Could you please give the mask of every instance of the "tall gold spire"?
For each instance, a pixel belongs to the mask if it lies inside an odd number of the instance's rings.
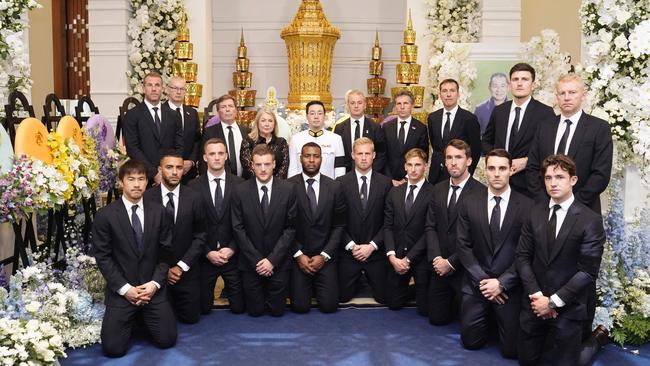
[[[246,108],[255,106],[256,90],[250,89],[252,82],[252,74],[249,70],[250,61],[247,57],[247,48],[245,44],[243,28],[242,28],[240,36],[240,44],[238,47],[236,63],[236,69],[233,73],[233,85],[235,89],[229,91],[229,94],[235,99],[235,103],[239,110],[237,117],[237,121],[240,123],[249,124],[254,118],[257,112],[245,110]]]
[[[393,97],[402,89],[408,89],[415,95],[414,107],[419,108],[423,107],[424,91],[424,87],[412,84],[418,84],[421,70],[421,65],[417,64],[417,59],[418,47],[415,43],[416,39],[416,33],[412,26],[411,14],[411,10],[409,9],[407,28],[404,32],[404,43],[400,48],[400,59],[401,63],[398,64],[396,70],[396,82],[405,86],[394,86],[391,90]]]
[[[383,74],[383,61],[381,61],[382,50],[379,44],[378,31],[376,31],[374,47],[372,47],[372,59],[369,64],[369,72],[372,77],[367,80],[367,87],[369,96],[366,99],[367,102],[366,113],[373,116],[375,119],[379,119],[382,114],[389,103],[390,99],[383,96],[386,84],[386,79],[380,76]]]
[[[186,93],[184,103],[193,107],[198,107],[202,93],[202,85],[197,83],[197,77],[198,67],[196,63],[190,62],[193,57],[193,45],[190,41],[190,33],[187,24],[187,14],[183,13],[180,23],[176,40],[175,53],[176,60],[172,66],[172,74],[184,78],[186,82]]]

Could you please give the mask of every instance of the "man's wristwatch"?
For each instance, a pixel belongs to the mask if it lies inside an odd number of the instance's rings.
[[[556,303],[554,302],[552,298],[549,298],[548,308],[552,310],[556,309],[558,307]]]

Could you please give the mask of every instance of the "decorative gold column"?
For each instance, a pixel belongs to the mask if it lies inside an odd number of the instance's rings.
[[[180,27],[178,31],[177,42],[175,48],[175,53],[177,61],[174,62],[172,68],[172,74],[184,78],[186,82],[186,93],[184,103],[187,105],[198,108],[202,94],[202,85],[197,83],[196,84],[198,67],[196,63],[190,61],[193,57],[193,45],[190,41],[190,34],[187,25],[187,15],[183,14]]]
[[[421,66],[416,63],[417,59],[418,46],[415,45],[416,33],[413,29],[410,8],[409,12],[407,28],[404,32],[404,45],[401,46],[400,53],[400,57],[401,63],[397,65],[396,72],[396,82],[405,86],[398,86],[391,88],[391,92],[393,99],[398,92],[403,89],[411,90],[415,98],[414,105],[415,108],[420,108],[423,106],[424,94],[424,87],[417,85],[419,81]]]
[[[248,125],[255,119],[256,111],[245,110],[248,107],[255,107],[256,90],[249,89],[252,84],[252,74],[249,70],[250,61],[247,57],[247,48],[245,44],[243,30],[242,28],[236,63],[236,70],[233,74],[233,84],[235,89],[228,92],[235,100],[236,105],[239,109],[236,122]]]
[[[281,38],[286,42],[289,66],[289,82],[288,109],[295,110],[303,109],[307,102],[314,100],[319,100],[324,103],[327,111],[332,110],[332,96],[330,92],[332,61],[335,43],[340,36],[340,30],[329,23],[318,0],[302,0],[301,4],[296,15],[290,24],[281,31]]]
[[[373,76],[367,80],[367,87],[369,96],[366,99],[367,102],[366,113],[373,116],[376,120],[380,121],[380,118],[391,100],[383,96],[386,84],[386,79],[380,76],[383,74],[383,60],[381,62],[382,50],[379,44],[378,32],[376,30],[376,37],[374,46],[372,49],[372,59],[369,64],[369,74]]]

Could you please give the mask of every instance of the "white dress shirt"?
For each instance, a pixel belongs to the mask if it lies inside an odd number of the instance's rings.
[[[570,144],[575,133],[580,118],[583,112],[581,110],[569,117],[562,115],[561,114],[554,145],[554,150],[558,154],[563,154],[567,155],[569,150]],[[572,124],[571,123],[569,135],[567,139],[565,147],[565,151],[561,152],[557,151],[561,139],[566,129],[567,125],[564,121],[568,119],[571,120]]]
[[[305,130],[293,135],[289,144],[289,162],[288,177],[302,173],[302,166],[300,162],[300,156],[303,145],[309,142],[313,142],[319,145],[321,149],[322,162],[321,164],[320,173],[330,178],[335,179],[346,174],[346,169],[344,165],[336,167],[336,158],[344,159],[345,153],[341,136],[328,130],[323,130],[322,136],[314,137],[309,134],[309,130]]]
[[[184,110],[182,105],[178,106],[174,104],[171,100],[168,100],[167,103],[168,103],[170,108],[171,108],[175,113],[177,109],[180,109],[181,125],[181,126],[184,131]]]
[[[455,117],[458,111],[459,107],[457,104],[455,107],[450,110],[447,110],[443,108],[443,112],[441,128],[440,131],[442,137],[444,134],[444,128],[447,118],[447,112],[451,113],[450,114],[450,124],[449,128],[451,132],[455,119]]]
[[[506,150],[508,150],[511,133],[516,115],[516,107],[520,107],[519,122],[518,120],[517,132],[521,126],[524,114],[529,103],[532,98],[530,95],[527,100],[519,106],[513,101],[511,105],[508,123],[506,140],[505,145]]]
[[[402,120],[402,119],[398,117],[397,120],[397,130],[396,128],[397,135],[396,135],[399,142],[399,133],[401,126],[401,122],[406,122],[404,126],[404,142],[408,141],[407,140],[412,118],[412,115],[407,118]]]
[[[267,194],[270,205],[271,200],[272,190],[273,177],[271,177],[271,178],[268,182],[263,184],[256,178],[255,177],[258,190],[258,195],[260,203],[261,203],[264,193],[262,190],[262,187],[265,186],[267,187]]]
[[[460,195],[465,185],[468,181],[471,176],[472,175],[468,175],[468,176],[456,186],[460,187],[456,189],[456,200],[457,202],[460,197]],[[447,206],[448,208],[453,193],[453,189],[451,188],[453,184],[450,177],[449,182],[449,187],[447,201]]]
[[[510,185],[500,196],[501,200],[499,205],[500,211],[500,217],[499,228],[501,228],[506,212],[511,192]],[[496,200],[494,199],[495,195],[488,189],[488,206],[487,210],[488,216],[488,223],[491,219],[492,211],[496,205]]]
[[[369,172],[364,175],[362,174],[357,170],[355,168],[355,172],[357,179],[359,190],[361,189],[363,183],[362,176],[364,176],[367,178],[366,181],[368,196],[370,192],[371,177],[372,175],[372,169],[368,171]],[[345,250],[350,251],[354,248],[355,242],[351,240],[351,241],[346,244],[345,249]],[[378,247],[374,241],[370,241],[370,243],[369,244],[373,246],[375,250],[378,250]]]
[[[228,127],[232,127],[233,134],[235,146],[234,145],[234,150],[236,154],[237,175],[241,177],[242,173],[242,167],[240,159],[241,149],[241,145],[243,138],[241,131],[238,124],[233,121],[230,125],[223,121],[220,123],[225,141],[229,152],[230,151],[229,140],[228,142],[229,131]]]
[[[355,141],[355,133],[356,125],[355,121],[358,120],[359,122],[359,137],[363,137],[364,133],[364,128],[365,116],[359,117],[361,118],[356,119],[351,116],[350,117],[350,141],[353,142]]]
[[[211,194],[212,201],[214,204],[215,196],[215,192],[217,184],[214,180],[217,178],[221,179],[220,184],[220,185],[222,192],[222,197],[225,196],[226,179],[227,173],[226,175],[225,169],[220,176],[216,176],[212,175],[209,171],[206,171],[209,185],[210,194]],[[270,191],[270,186],[269,189]]]

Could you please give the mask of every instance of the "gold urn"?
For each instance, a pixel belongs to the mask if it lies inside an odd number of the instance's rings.
[[[386,85],[386,79],[380,76],[383,74],[383,61],[381,61],[382,50],[379,44],[378,32],[376,31],[375,43],[371,51],[372,59],[369,63],[369,74],[374,77],[367,79],[367,87],[369,96],[366,99],[366,113],[378,119],[383,115],[384,111],[390,102],[389,98],[383,96]]]
[[[189,62],[193,57],[193,45],[190,41],[190,33],[187,27],[187,14],[184,13],[181,19],[181,23],[178,30],[175,49],[175,56],[176,60],[172,66],[172,74],[183,78],[186,82],[186,94],[184,100],[184,104],[197,108],[200,103],[200,99],[202,95],[202,85],[196,83],[197,79],[198,69],[197,63]]]
[[[237,58],[235,62],[235,71],[232,73],[234,90],[230,90],[229,93],[235,100],[235,104],[239,110],[236,119],[240,123],[248,125],[253,121],[256,115],[256,110],[250,111],[245,108],[255,106],[256,90],[249,89],[252,84],[252,73],[249,71],[250,61],[247,57],[247,48],[245,44],[243,29],[241,30],[240,43],[237,52]]]
[[[289,68],[289,91],[287,108],[293,110],[301,110],[310,100],[319,100],[324,103],[327,111],[332,110],[332,96],[330,92],[332,60],[335,44],[340,36],[340,30],[329,23],[318,0],[302,0],[299,8],[291,23],[282,30],[281,37],[285,42],[287,49]]]

